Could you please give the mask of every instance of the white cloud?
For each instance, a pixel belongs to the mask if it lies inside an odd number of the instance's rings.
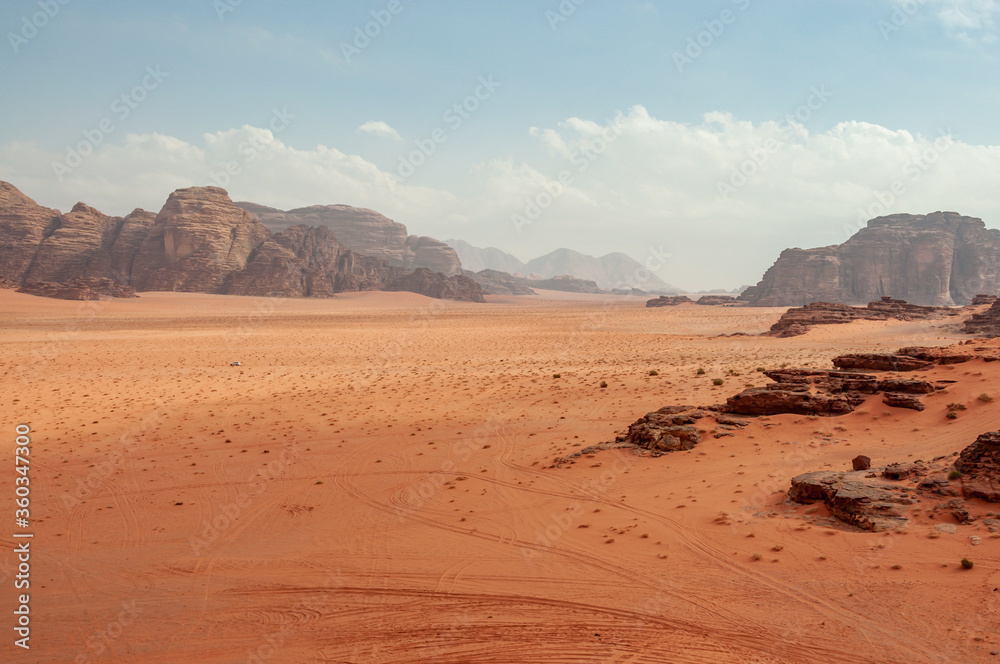
[[[842,242],[868,218],[884,213],[954,210],[1000,226],[1000,202],[995,195],[995,174],[1000,171],[1000,146],[977,145],[859,122],[844,122],[821,134],[774,122],[754,124],[725,113],[711,113],[693,125],[655,118],[639,105],[613,120],[599,122],[578,118],[530,131],[548,155],[533,162],[487,155],[469,173],[468,163],[449,164],[446,153],[436,157],[444,185],[416,185],[423,173],[404,181],[363,157],[321,145],[302,150],[285,144],[279,132],[249,126],[208,134],[195,144],[160,134],[128,135],[122,144],[106,142],[60,183],[53,173],[52,162],[64,158],[26,142],[0,146],[0,176],[43,204],[65,210],[80,199],[110,214],[122,214],[139,205],[157,211],[172,190],[181,187],[219,183],[234,197],[286,209],[305,205],[341,203],[371,208],[408,225],[413,234],[463,238],[475,244],[493,245],[530,258],[563,246],[598,255],[622,250],[644,261],[648,247],[662,248],[674,258],[659,275],[669,282],[694,288],[729,287],[757,280],[783,248],[819,246]],[[512,219],[534,202],[540,213],[518,232]],[[236,164],[238,173],[226,173],[225,164]]]
[[[358,127],[359,131],[376,136],[388,138],[397,141],[403,140],[399,133],[389,125],[383,121],[369,121]]]
[[[996,38],[997,26],[996,19],[1000,13],[1000,0],[916,0],[925,2],[935,11],[935,15],[942,25],[947,33],[969,43],[979,40],[993,42]]]

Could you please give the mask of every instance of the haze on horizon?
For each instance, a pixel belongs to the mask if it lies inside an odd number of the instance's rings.
[[[1000,167],[1000,132],[996,120],[999,0],[846,0],[832,4],[738,0],[674,3],[627,0],[610,5],[583,0],[513,1],[501,4],[383,0],[350,3],[202,0],[153,5],[125,1],[15,0],[0,5],[2,33],[0,175],[43,205],[66,210],[79,200],[114,215],[139,207],[156,211],[176,187],[223,185],[233,198],[283,208],[339,203],[371,208],[407,225],[412,233],[500,248],[526,261],[563,246],[597,256],[620,250],[644,263],[653,249],[671,256],[657,276],[687,289],[731,288],[756,282],[782,249],[843,243],[867,218],[884,213],[953,210],[1000,227],[995,179]]]

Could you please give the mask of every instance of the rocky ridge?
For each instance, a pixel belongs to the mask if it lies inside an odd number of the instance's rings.
[[[346,248],[358,253],[383,259],[391,265],[412,270],[422,267],[451,276],[461,274],[462,264],[455,250],[443,242],[426,236],[408,235],[406,226],[390,219],[373,210],[342,205],[317,205],[285,211],[249,202],[237,202],[233,204],[250,213],[272,232],[279,233],[293,226],[327,227]]]
[[[194,187],[173,192],[157,216],[139,209],[124,217],[109,217],[81,203],[65,215],[39,206],[8,183],[0,183],[0,277],[18,285],[45,283],[49,286],[30,286],[29,292],[89,297],[85,286],[74,285],[79,278],[110,279],[117,285],[140,291],[173,291],[289,297],[326,297],[339,292],[363,290],[402,290],[453,299],[483,302],[480,285],[462,275],[448,276],[424,268],[412,271],[349,250],[325,227],[292,226],[275,235],[247,212],[233,204],[225,190],[215,187]]]

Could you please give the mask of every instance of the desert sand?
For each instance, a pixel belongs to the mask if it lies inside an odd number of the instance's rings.
[[[852,457],[866,453],[876,464],[952,455],[1000,423],[1000,362],[935,367],[917,375],[957,380],[945,393],[928,396],[924,413],[886,408],[877,395],[852,414],[833,419],[785,415],[760,418],[730,438],[706,437],[695,449],[655,458],[611,449],[553,468],[554,459],[613,438],[640,416],[668,404],[716,404],[747,386],[768,383],[756,367],[801,366],[828,368],[835,354],[964,341],[950,321],[864,322],[821,328],[794,339],[721,335],[764,332],[784,310],[693,306],[646,309],[641,299],[542,293],[540,297],[489,298],[488,304],[443,302],[408,293],[353,293],[326,300],[285,300],[145,292],[140,299],[86,303],[48,300],[0,290],[0,360],[8,458],[12,458],[15,424],[31,425],[33,647],[29,654],[3,642],[0,660],[22,662],[278,663],[525,662],[651,663],[986,662],[1000,646],[1000,540],[979,524],[940,534],[926,504],[904,533],[872,534],[837,523],[822,508],[786,502],[790,477],[812,470],[849,468]],[[3,540],[0,575],[8,585],[17,567],[11,540]],[[945,419],[945,402],[968,403],[956,420]],[[969,501],[977,521],[998,506]]]

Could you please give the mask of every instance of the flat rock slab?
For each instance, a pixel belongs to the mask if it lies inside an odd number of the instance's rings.
[[[792,479],[788,498],[801,503],[824,502],[832,514],[843,522],[874,532],[882,532],[905,526],[908,522],[907,511],[915,502],[911,492],[907,487],[869,476],[873,474],[867,471],[844,472],[820,471],[802,474]]]

